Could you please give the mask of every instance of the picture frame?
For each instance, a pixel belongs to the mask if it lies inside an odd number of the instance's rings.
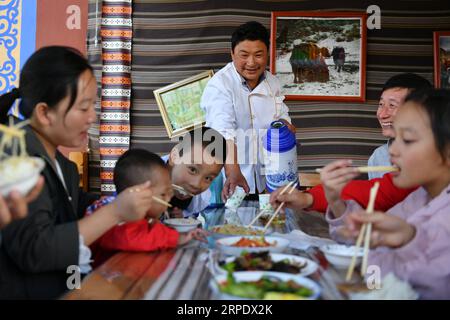
[[[433,33],[434,55],[434,83],[436,88],[450,89],[450,31],[437,31]]]
[[[271,13],[271,32],[270,71],[281,81],[281,93],[289,100],[319,100],[364,102],[366,97],[366,52],[367,32],[366,23],[368,15],[364,12],[352,12],[284,11]]]
[[[172,138],[180,135],[190,130],[195,127],[204,125],[205,121],[205,115],[203,111],[200,107],[200,100],[204,89],[207,83],[214,73],[213,70],[208,70],[201,73],[153,91],[157,103],[169,137]]]

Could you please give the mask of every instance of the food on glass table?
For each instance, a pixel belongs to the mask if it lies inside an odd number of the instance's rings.
[[[252,239],[243,237],[236,242],[237,243],[231,244],[231,246],[236,247],[266,247],[275,246],[276,244],[276,240],[274,243],[270,243],[265,240],[264,237],[258,238],[254,238]]]
[[[263,235],[263,230],[261,230],[240,225],[228,224],[224,224],[226,225],[217,226],[213,227],[212,230],[213,232],[222,234],[231,235]]]
[[[238,271],[270,271],[287,273],[294,274],[298,274],[303,269],[307,266],[307,262],[301,263],[296,262],[289,259],[284,259],[280,261],[275,262],[268,251],[261,252],[252,252],[254,253],[243,252],[240,256],[236,258],[232,261],[227,263],[224,261],[219,262],[219,265],[224,269],[231,272]]]
[[[294,295],[298,299],[306,299],[311,297],[315,293],[310,289],[292,280],[284,281],[279,280],[272,277],[264,276],[260,279],[256,281],[247,281],[237,282],[230,272],[227,279],[227,280],[219,284],[220,291],[227,294],[240,297],[254,299],[272,299],[276,294],[277,298],[283,297],[283,294],[288,294],[287,298],[292,299]]]

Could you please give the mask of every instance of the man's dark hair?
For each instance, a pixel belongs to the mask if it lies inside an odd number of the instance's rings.
[[[116,192],[119,193],[129,187],[146,182],[152,178],[152,175],[155,169],[162,169],[167,170],[166,165],[162,159],[157,155],[149,151],[142,149],[129,149],[119,158],[114,169],[114,183],[116,188]]]
[[[266,46],[269,51],[270,40],[269,33],[267,29],[260,23],[255,21],[250,21],[239,26],[233,33],[231,39],[231,46],[233,53],[235,47],[241,42],[247,40],[254,41],[259,40],[263,42]]]
[[[224,164],[226,159],[227,153],[227,147],[225,138],[216,130],[206,126],[202,126],[202,127],[191,130],[183,136],[180,142],[177,147],[178,147],[179,156],[182,157],[184,153],[184,150],[194,150],[194,145],[201,144],[203,152],[209,146],[208,151],[211,151],[210,155],[216,159],[217,163]]]
[[[404,88],[412,90],[424,89],[428,89],[432,88],[431,83],[426,79],[416,74],[412,73],[401,73],[403,74],[398,74],[388,79],[384,85],[382,91],[383,92],[389,89],[396,88]]]

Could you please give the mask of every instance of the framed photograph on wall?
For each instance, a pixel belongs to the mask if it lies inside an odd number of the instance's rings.
[[[270,70],[280,80],[282,93],[286,96],[286,100],[321,100],[344,101],[365,101],[365,79],[366,57],[366,13],[348,12],[325,12],[293,11],[291,12],[272,12],[271,19],[271,39]]]
[[[196,126],[202,126],[205,122],[205,115],[203,111],[200,107],[200,102],[202,94],[207,83],[213,75],[213,70],[209,70],[199,74],[177,82],[156,90],[154,90],[154,95],[162,116],[169,138],[171,138],[182,134]]]
[[[439,31],[434,33],[434,76],[435,88],[441,88],[450,89],[450,31]]]

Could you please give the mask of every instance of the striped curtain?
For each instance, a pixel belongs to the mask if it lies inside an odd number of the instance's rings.
[[[101,30],[102,58],[101,97],[100,133],[99,140],[101,191],[102,195],[112,195],[115,191],[113,180],[113,169],[118,158],[129,148],[130,136],[130,113],[131,79],[132,16],[132,0],[103,0],[102,9]]]

